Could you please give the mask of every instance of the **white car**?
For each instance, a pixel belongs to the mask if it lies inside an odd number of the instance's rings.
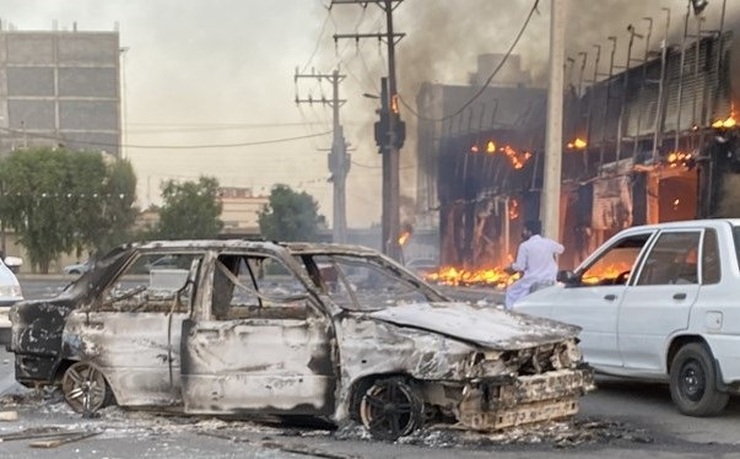
[[[19,282],[14,274],[3,261],[0,261],[0,344],[8,344],[10,337],[11,323],[9,319],[9,315],[10,307],[23,299],[21,287]]]
[[[605,243],[573,272],[564,272],[559,275],[560,284],[534,293],[524,298],[513,307],[517,311],[582,326],[580,346],[588,363],[598,372],[617,376],[669,383],[672,400],[682,413],[694,416],[716,415],[726,406],[730,394],[740,394],[740,219],[677,222],[631,228],[622,231]]]

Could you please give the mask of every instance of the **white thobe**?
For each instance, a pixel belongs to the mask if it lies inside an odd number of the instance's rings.
[[[564,246],[553,240],[537,235],[533,235],[519,246],[516,261],[512,265],[513,269],[523,273],[522,277],[507,288],[505,304],[506,309],[511,309],[516,301],[527,295],[534,284],[541,283],[555,282],[557,276],[558,268],[556,257],[564,252]]]

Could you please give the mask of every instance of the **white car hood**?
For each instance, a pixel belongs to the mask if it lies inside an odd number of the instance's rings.
[[[369,317],[397,325],[412,327],[434,332],[496,350],[513,350],[527,348],[562,341],[566,339],[576,337],[581,328],[550,320],[537,318],[523,314],[513,313],[490,307],[482,307],[461,303],[417,303],[402,305],[371,313]]]

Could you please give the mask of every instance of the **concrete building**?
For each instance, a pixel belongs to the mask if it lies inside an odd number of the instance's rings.
[[[120,49],[118,32],[88,32],[74,31],[30,31],[0,30],[0,151],[35,146],[62,146],[76,150],[103,151],[116,156],[120,156],[121,122],[121,103],[119,61]]]
[[[223,233],[227,234],[259,234],[258,214],[269,201],[269,196],[254,196],[251,188],[237,187],[222,187],[220,191],[222,207],[221,219],[224,223]]]

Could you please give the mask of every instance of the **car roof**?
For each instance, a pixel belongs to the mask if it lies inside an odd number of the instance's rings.
[[[703,219],[668,222],[646,225],[635,226],[624,230],[625,231],[640,231],[645,230],[668,229],[697,228],[695,227],[714,227],[720,224],[728,224],[734,226],[740,226],[740,219],[726,218],[728,219]]]
[[[213,249],[217,250],[230,249],[263,250],[270,251],[288,250],[292,254],[327,253],[340,253],[366,255],[378,255],[377,251],[366,247],[346,244],[295,242],[282,243],[274,241],[234,239],[215,240],[162,240],[139,243],[131,245],[135,248],[147,250],[158,250],[199,249],[204,250]]]

